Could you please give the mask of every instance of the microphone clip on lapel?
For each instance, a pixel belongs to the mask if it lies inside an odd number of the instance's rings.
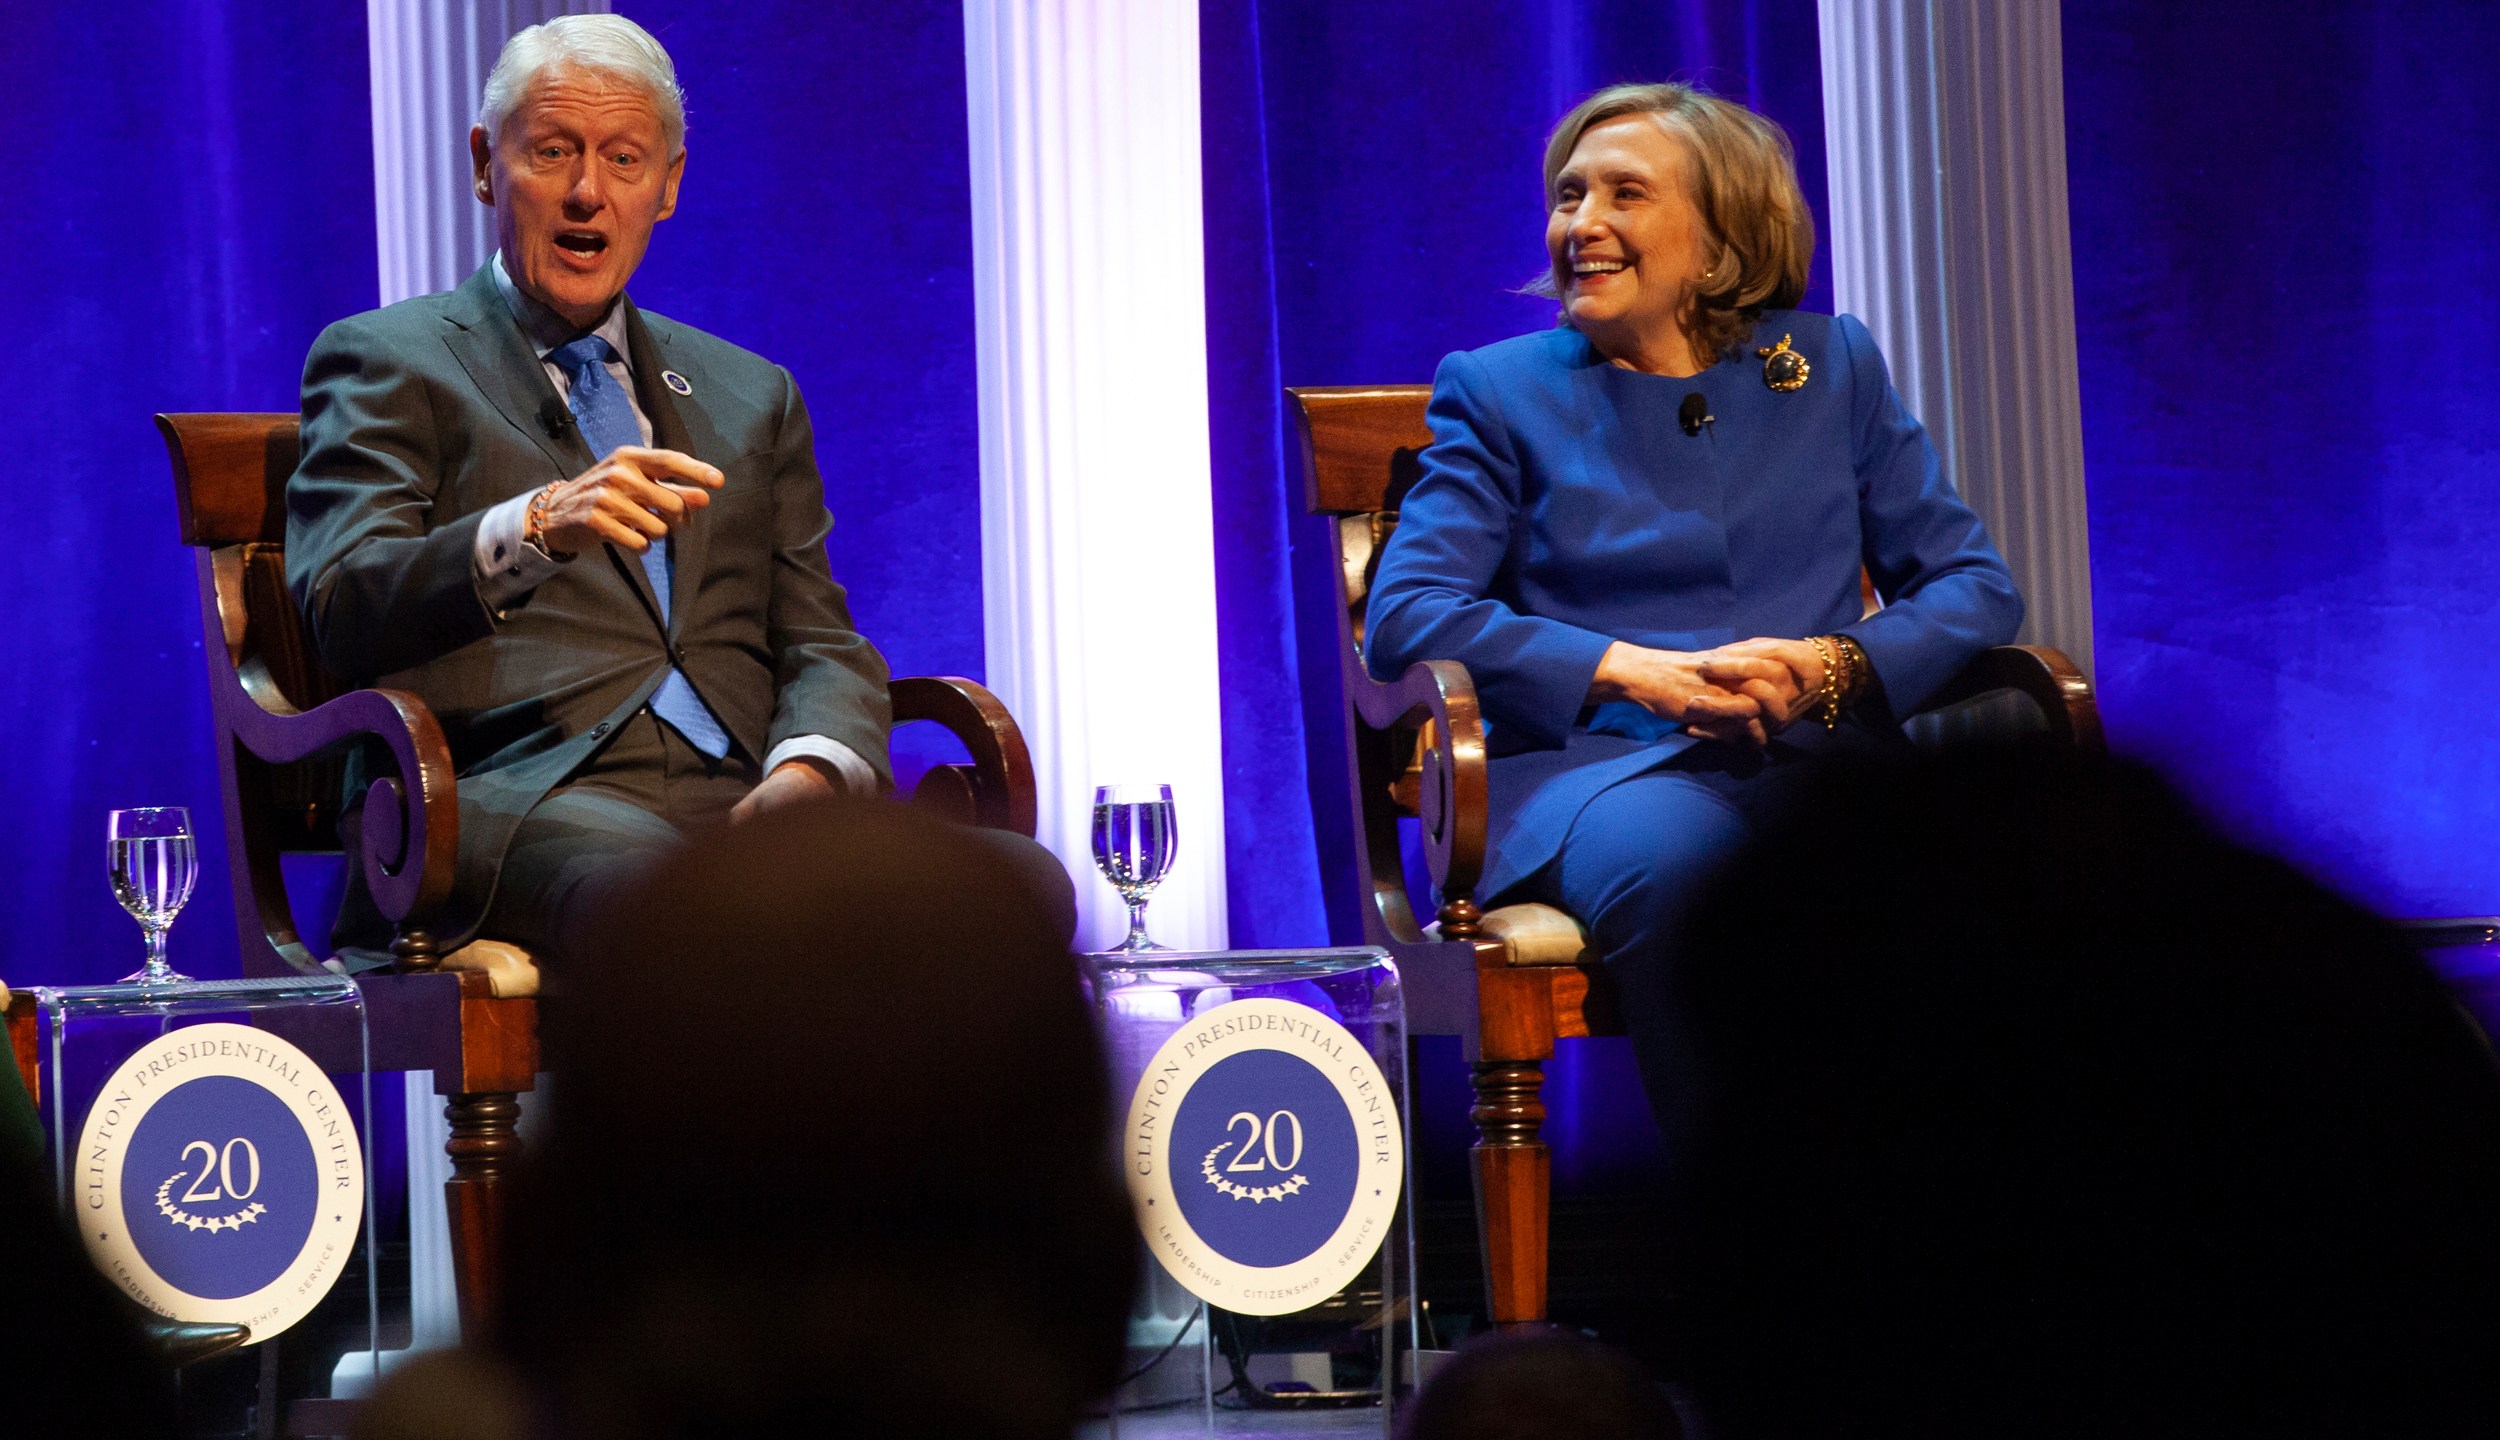
[[[1679,408],[1679,421],[1682,431],[1688,436],[1700,436],[1704,427],[1714,423],[1715,417],[1709,413],[1709,405],[1703,392],[1695,391],[1684,397]]]

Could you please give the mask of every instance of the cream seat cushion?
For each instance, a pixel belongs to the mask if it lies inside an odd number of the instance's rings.
[[[1522,903],[1498,908],[1486,913],[1481,923],[1486,934],[1504,942],[1508,952],[1508,964],[1520,966],[1568,965],[1593,961],[1585,931],[1569,913],[1543,903]]]
[[[493,995],[497,998],[523,998],[538,995],[541,978],[535,957],[521,947],[506,942],[482,939],[473,941],[443,958],[443,969],[478,971],[488,976]]]

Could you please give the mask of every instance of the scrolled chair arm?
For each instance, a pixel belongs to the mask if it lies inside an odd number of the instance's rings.
[[[1379,682],[1359,673],[1348,678],[1354,707],[1366,729],[1385,735],[1407,726],[1417,727],[1421,738],[1413,758],[1414,800],[1433,880],[1445,899],[1442,917],[1444,936],[1458,939],[1471,932],[1477,910],[1472,899],[1485,859],[1488,800],[1484,730],[1475,686],[1464,665],[1454,660],[1417,661],[1393,681]],[[1369,826],[1375,884],[1400,873],[1393,827]],[[1378,813],[1376,807],[1365,806],[1366,815]]]
[[[912,791],[912,802],[933,808],[959,822],[1034,837],[1038,823],[1037,784],[1029,750],[1010,711],[994,694],[976,681],[956,676],[897,677],[888,685],[894,725],[920,720],[937,723],[954,735],[970,754],[970,763],[934,766]]]
[[[1995,691],[2009,690],[2024,694],[2038,709],[2054,742],[2092,752],[2104,748],[2102,726],[2090,683],[2064,652],[2048,646],[2008,645],[1991,647],[1974,658],[1954,680],[1922,706],[1922,712],[1936,710]]]
[[[417,695],[401,690],[377,688],[350,691],[303,711],[287,700],[264,660],[254,655],[230,671],[216,698],[235,742],[259,761],[279,765],[304,760],[366,739],[378,741],[389,753],[397,773],[376,778],[365,793],[361,848],[364,879],[375,906],[393,925],[398,937],[392,949],[403,969],[430,969],[440,962],[430,927],[451,890],[456,874],[458,819],[452,758],[439,722]]]

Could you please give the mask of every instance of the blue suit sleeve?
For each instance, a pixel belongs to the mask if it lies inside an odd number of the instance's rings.
[[[1902,405],[1872,338],[1853,316],[1842,315],[1833,324],[1847,358],[1864,564],[1884,605],[1881,611],[1843,629],[1863,647],[1895,715],[1911,713],[1984,649],[2013,640],[2025,610],[2011,574],[1975,512],[1957,494],[1925,429]]]
[[[1545,746],[1561,746],[1582,709],[1597,666],[1613,638],[1549,618],[1524,614],[1492,595],[1510,550],[1522,499],[1521,462],[1480,361],[1458,352],[1441,363],[1427,416],[1435,440],[1422,457],[1423,475],[1402,503],[1400,521],[1378,568],[1367,614],[1367,664],[1375,678],[1390,679],[1418,660],[1454,659],[1469,668],[1486,716],[1512,739]]]

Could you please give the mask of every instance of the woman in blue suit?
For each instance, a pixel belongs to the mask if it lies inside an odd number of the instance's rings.
[[[1490,746],[1490,856],[1481,893],[1490,904],[1543,899],[1579,917],[1617,979],[1652,1103],[1664,1110],[1680,1091],[1666,967],[1676,913],[1712,868],[1825,760],[1901,744],[1896,723],[1986,647],[2012,640],[2023,612],[2011,575],[1889,383],[1881,357],[1859,321],[1799,312],[1814,238],[1784,134],[1750,110],[1679,84],[1601,90],[1560,121],[1546,148],[1550,283],[1564,310],[1561,327],[1446,358],[1428,412],[1435,439],[1380,565],[1368,613],[1368,664],[1385,678],[1424,658],[1463,661],[1477,684]],[[1884,603],[1864,613],[1861,566]],[[1765,917],[1764,944],[1792,943]]]

